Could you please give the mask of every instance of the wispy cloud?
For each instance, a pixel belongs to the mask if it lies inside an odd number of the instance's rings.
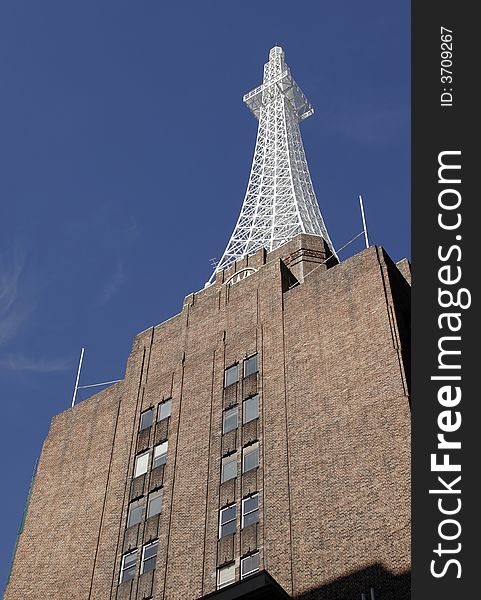
[[[118,259],[113,270],[109,275],[99,293],[97,304],[99,306],[103,306],[109,302],[125,281],[126,277],[124,271],[122,261]]]
[[[71,366],[71,362],[65,359],[38,357],[29,357],[17,354],[15,355],[12,354],[2,358],[0,358],[0,368],[7,370],[20,371],[27,371],[41,373],[55,372],[68,370]]]
[[[13,250],[10,256],[4,255],[0,257],[0,345],[6,342],[16,335],[19,330],[25,323],[35,309],[38,301],[34,293],[26,293],[25,289],[21,294],[21,286],[24,276],[27,263],[26,252],[17,246]]]

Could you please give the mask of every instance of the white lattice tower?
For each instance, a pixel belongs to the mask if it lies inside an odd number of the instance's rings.
[[[245,95],[243,100],[259,121],[257,137],[250,177],[241,211],[232,236],[209,282],[213,280],[216,272],[224,270],[240,257],[253,254],[262,247],[270,251],[285,243],[301,232],[323,236],[334,254],[334,250],[322,217],[312,184],[298,123],[313,114],[313,108],[293,78],[285,61],[283,49],[276,46],[270,50],[269,60],[264,67],[263,84]]]

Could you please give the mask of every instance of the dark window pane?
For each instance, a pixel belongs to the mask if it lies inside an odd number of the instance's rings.
[[[221,526],[221,537],[235,533],[236,529],[236,523],[235,521],[231,521]]]
[[[236,516],[236,507],[237,506],[233,505],[231,506],[226,508],[221,511],[221,523],[223,524],[229,521],[235,520]]]
[[[156,559],[157,553],[158,541],[148,544],[144,547],[143,554],[142,573],[148,572],[154,570],[156,565]]]
[[[223,537],[230,534],[235,533],[236,529],[236,504],[221,510],[220,515],[220,526],[219,537]]]
[[[130,581],[134,579],[136,570],[137,550],[136,550],[123,556],[121,568],[120,579],[120,583]]]
[[[258,446],[253,447],[255,448],[249,449],[244,449],[244,465],[243,471],[246,472],[253,469],[258,467],[259,461],[259,455]]]
[[[246,377],[258,371],[258,355],[256,354],[244,360],[244,377]]]
[[[158,419],[156,420],[160,421],[170,416],[171,414],[171,400],[167,400],[159,405]]]
[[[237,456],[235,456],[224,458],[222,462],[222,482],[224,482],[234,478],[237,476]]]
[[[241,578],[247,577],[247,576],[256,572],[259,570],[259,553],[256,553],[247,557],[246,557],[241,560]]]
[[[244,516],[243,526],[246,527],[253,524],[258,522],[259,518],[259,514],[258,509],[254,511],[249,513]]]
[[[153,417],[153,411],[154,410],[150,409],[141,414],[140,425],[140,430],[144,430],[152,425]]]
[[[243,502],[244,512],[244,514],[251,512],[254,510],[258,509],[258,496],[257,494],[255,495],[245,499]]]
[[[228,386],[237,382],[238,380],[238,365],[233,365],[225,370],[225,376],[224,387],[228,387]]]
[[[150,494],[148,507],[147,518],[155,515],[161,513],[162,509],[163,499],[163,494],[162,490]]]
[[[237,428],[237,414],[238,410],[237,406],[236,406],[225,411],[224,410],[223,429],[223,434],[233,430]]]
[[[142,518],[143,508],[143,500],[139,500],[131,503],[129,509],[129,515],[127,527],[130,527],[137,524],[141,522]]]
[[[258,395],[256,395],[250,398],[249,398],[244,401],[243,420],[244,424],[245,423],[249,422],[258,418],[259,414],[259,399]]]

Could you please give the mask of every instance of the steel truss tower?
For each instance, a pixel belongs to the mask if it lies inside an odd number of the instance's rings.
[[[252,254],[262,247],[270,251],[287,242],[299,233],[315,234],[323,237],[335,253],[320,211],[311,179],[300,133],[299,122],[312,115],[314,111],[310,103],[294,80],[286,63],[283,49],[276,46],[270,50],[269,60],[264,67],[263,84],[244,96],[244,102],[259,121],[257,137],[250,177],[242,207],[236,226],[221,259],[218,263],[209,283],[214,279],[216,272],[224,270],[241,257]]]

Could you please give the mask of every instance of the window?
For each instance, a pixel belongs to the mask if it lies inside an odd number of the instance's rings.
[[[237,453],[235,453],[230,455],[223,458],[222,461],[222,466],[221,481],[222,483],[231,479],[234,479],[237,475]]]
[[[152,492],[149,496],[148,501],[147,518],[158,514],[162,512],[163,498],[163,490],[162,489]]]
[[[150,451],[148,451],[138,455],[135,460],[134,478],[146,473],[148,469],[149,460],[150,456]]]
[[[137,549],[134,550],[123,555],[122,560],[120,572],[120,583],[127,582],[133,580],[135,576],[137,556]]]
[[[219,527],[219,539],[227,535],[235,533],[236,529],[236,505],[234,504],[224,508],[220,510]]]
[[[140,420],[140,431],[144,430],[151,426],[152,425],[153,417],[153,409],[149,409],[141,413]]]
[[[141,569],[141,574],[154,570],[156,565],[157,550],[158,544],[158,540],[156,540],[147,544],[143,546]]]
[[[259,465],[259,448],[258,443],[256,443],[246,447],[243,451],[243,471],[244,473],[250,470],[257,468]]]
[[[217,589],[220,589],[229,585],[235,581],[235,563],[231,563],[231,564],[221,567],[217,569]]]
[[[255,552],[257,553],[252,554],[241,559],[241,580],[259,571],[259,552]]]
[[[243,424],[247,423],[258,418],[259,414],[259,395],[255,395],[243,401]]]
[[[171,415],[171,399],[169,399],[159,404],[157,420],[158,421],[165,419]]]
[[[258,522],[259,518],[259,496],[257,493],[253,495],[242,500],[242,528],[248,527],[250,525]]]
[[[130,503],[127,524],[127,528],[137,524],[141,522],[142,518],[143,508],[143,498],[138,499]]]
[[[233,430],[237,429],[237,420],[238,406],[233,407],[228,409],[224,411],[223,416],[223,434]]]
[[[224,387],[227,387],[237,382],[238,380],[238,365],[236,364],[226,369],[225,368]]]
[[[258,355],[257,353],[244,360],[244,377],[247,377],[252,374],[257,372],[258,370]]]
[[[154,447],[154,451],[153,468],[160,466],[165,464],[167,460],[168,445],[168,441],[166,441]]]

